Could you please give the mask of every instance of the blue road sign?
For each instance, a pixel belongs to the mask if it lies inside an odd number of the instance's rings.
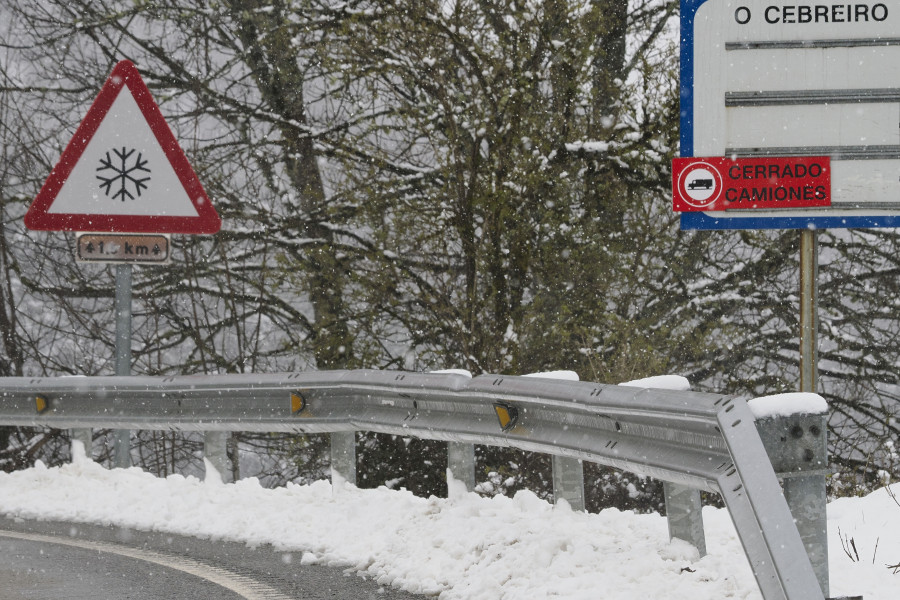
[[[894,59],[900,57],[900,0],[882,0],[865,4],[866,11],[821,13],[810,0],[681,0],[681,42],[680,65],[681,87],[680,156],[785,156],[830,155],[835,166],[833,180],[835,201],[831,208],[787,210],[694,212],[681,214],[681,228],[706,230],[900,227],[900,129],[895,112],[900,114],[900,80]],[[820,60],[830,69],[841,62],[836,57],[851,56],[862,60],[843,60],[849,67],[824,81],[815,81],[809,59]],[[857,117],[870,125],[879,106],[891,120],[877,123],[874,130],[885,133],[875,142],[865,133],[855,134]],[[871,92],[879,90],[897,92],[875,98]],[[863,60],[873,65],[867,72],[858,70]],[[835,115],[842,105],[855,109]],[[694,111],[698,99],[703,110]],[[771,141],[781,135],[779,144]]]

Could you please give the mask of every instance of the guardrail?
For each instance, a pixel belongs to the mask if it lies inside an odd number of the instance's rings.
[[[748,406],[743,400],[725,395],[647,389],[548,379],[488,375],[471,378],[460,375],[357,370],[282,374],[153,377],[133,376],[46,378],[0,378],[0,425],[66,428],[163,429],[206,431],[273,431],[307,433],[330,433],[362,430],[472,444],[506,446],[599,463],[668,481],[667,496],[696,527],[699,517],[699,490],[715,491],[723,497],[765,600],[821,600],[827,593],[827,559],[824,579],[815,572]],[[809,427],[779,421],[770,427],[769,444],[783,460],[782,469],[811,474],[796,465],[821,463],[825,458],[810,449]],[[687,489],[694,495],[686,504],[682,499]],[[824,516],[824,482],[822,486],[822,520]]]

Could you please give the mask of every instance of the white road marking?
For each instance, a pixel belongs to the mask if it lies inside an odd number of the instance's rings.
[[[291,600],[293,599],[266,585],[244,576],[191,559],[150,550],[138,549],[118,544],[58,537],[45,535],[0,530],[0,537],[4,537],[37,542],[55,544],[108,553],[152,563],[189,574],[214,583],[241,596],[247,600]]]

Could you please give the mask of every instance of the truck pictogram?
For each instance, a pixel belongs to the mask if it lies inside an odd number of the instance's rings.
[[[712,190],[714,183],[713,179],[695,179],[688,184],[687,187],[690,190],[695,190],[699,189]]]

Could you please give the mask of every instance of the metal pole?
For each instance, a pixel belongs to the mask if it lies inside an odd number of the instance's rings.
[[[828,469],[826,414],[798,414],[787,417],[770,417],[756,420],[757,429],[776,474],[782,479],[783,495],[788,505],[824,596],[829,597],[828,549],[826,505],[826,476]]]
[[[817,296],[818,256],[817,230],[806,229],[801,231],[800,244],[800,392],[817,392],[817,316],[818,300]]]
[[[115,315],[116,319],[115,370],[116,375],[130,375],[132,358],[131,349],[132,325],[132,266],[129,262],[116,265],[116,284]],[[127,468],[131,466],[130,445],[130,430],[114,430],[114,468]],[[114,404],[120,402],[114,399]]]
[[[830,586],[828,564],[826,503],[827,505],[825,475],[820,472],[802,476],[784,477],[783,482],[784,496],[790,508],[820,584],[824,595],[828,597]],[[800,391],[814,393],[818,392],[817,336],[818,326],[817,312],[818,308],[818,246],[817,231],[813,229],[801,230],[800,247]],[[820,438],[818,451],[809,455],[815,455],[823,470],[827,465],[826,416],[821,416],[809,429],[813,438]],[[795,436],[804,436],[804,428],[796,427],[793,431]]]

